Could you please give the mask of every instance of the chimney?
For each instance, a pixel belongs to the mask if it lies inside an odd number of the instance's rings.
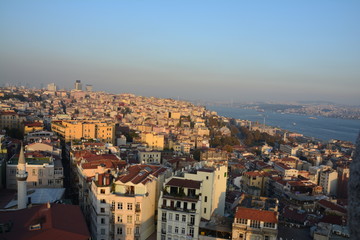
[[[99,174],[98,179],[98,184],[99,186],[103,186],[103,174]]]
[[[110,186],[110,174],[106,174],[106,179],[105,179],[107,187],[109,184]]]

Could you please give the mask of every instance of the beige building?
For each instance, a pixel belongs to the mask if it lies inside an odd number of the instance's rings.
[[[117,174],[120,176],[113,176],[109,173],[97,174],[91,184],[91,189],[89,193],[89,200],[90,206],[85,206],[85,215],[89,217],[91,233],[93,239],[103,240],[110,240],[114,239],[121,240],[146,240],[155,230],[155,214],[157,207],[157,201],[164,178],[168,169],[160,166],[140,165],[133,165],[128,168],[126,172]]]
[[[164,148],[164,135],[152,133],[146,132],[144,132],[140,134],[141,143],[142,142],[143,142],[147,144],[149,148],[151,148],[155,150],[163,150]]]
[[[251,172],[246,172],[242,177],[242,187],[245,192],[252,195],[260,196],[264,196],[268,185],[268,174],[262,171],[253,171]]]
[[[251,240],[255,239],[268,240],[276,240],[278,231],[278,200],[269,198],[257,197],[249,195],[242,195],[236,208],[235,213],[232,232],[232,240]]]
[[[22,131],[23,131],[23,124],[26,119],[26,116],[19,114],[12,110],[8,110],[10,111],[0,111],[0,130],[7,128],[10,129],[15,128],[13,129],[18,129]]]
[[[52,131],[53,131],[62,137],[67,141],[85,139],[98,139],[105,142],[114,144],[115,134],[115,127],[113,123],[104,122],[96,120],[65,120],[61,121],[52,121],[51,125]]]

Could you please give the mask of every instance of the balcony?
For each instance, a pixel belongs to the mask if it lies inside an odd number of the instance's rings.
[[[180,211],[188,213],[196,213],[196,209],[185,209],[180,207],[170,206],[162,205],[161,208],[164,209],[176,211]]]
[[[135,210],[135,212],[140,212],[141,211],[140,207],[136,207]]]

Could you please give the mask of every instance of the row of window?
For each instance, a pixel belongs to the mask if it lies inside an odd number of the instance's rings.
[[[260,228],[260,221],[254,220],[250,220],[250,227],[256,228]],[[248,219],[246,219],[236,218],[236,223],[241,224],[247,225],[248,223]],[[264,222],[263,226],[267,228],[275,228],[275,223]]]
[[[180,234],[184,235],[186,234],[186,230],[185,228],[181,228],[181,233],[179,227],[175,227],[174,230],[174,232],[172,232],[172,226],[169,225],[167,231],[167,233],[165,229],[166,228],[162,228],[162,234],[172,234],[172,233],[176,234]],[[194,228],[192,227],[190,227],[187,235],[193,237],[194,237]],[[162,239],[166,240],[165,235],[161,235],[161,239],[164,240]],[[172,240],[172,237],[170,236],[168,236],[167,240]],[[176,236],[174,236],[174,240],[179,238]]]
[[[176,221],[180,221],[180,214],[174,214],[170,212],[168,213],[165,211],[163,211],[162,214],[162,220],[165,221],[167,220],[172,221],[173,219],[173,215],[175,215],[175,216],[174,220]],[[194,224],[195,222],[195,215],[190,215],[190,219],[189,220],[191,224]],[[182,222],[186,222],[187,220],[187,215],[182,214],[181,216],[181,220]]]

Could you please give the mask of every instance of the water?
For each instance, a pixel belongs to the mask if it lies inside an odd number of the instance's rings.
[[[218,112],[216,113],[221,116],[238,119],[249,120],[255,122],[263,123],[265,118],[265,124],[294,132],[303,134],[304,136],[313,137],[327,141],[331,139],[335,139],[353,142],[354,144],[360,130],[360,120],[354,120],[335,118],[328,118],[319,116],[288,114],[284,114],[276,112],[272,112],[268,111],[264,112],[259,112],[252,109],[243,109],[219,106],[207,106],[207,109]],[[313,117],[317,119],[308,118]]]

